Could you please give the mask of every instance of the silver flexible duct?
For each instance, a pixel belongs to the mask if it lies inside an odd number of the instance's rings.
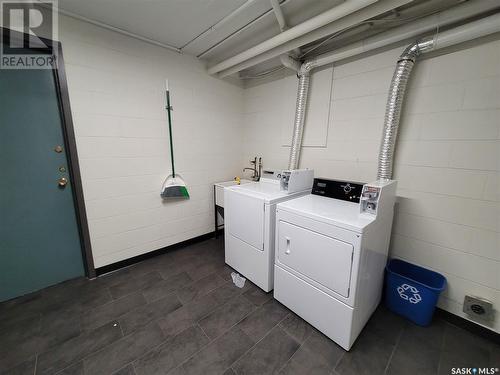
[[[423,53],[457,44],[466,41],[471,40],[500,31],[500,12],[492,15],[463,25],[423,39],[416,43],[407,47],[399,59],[391,83],[386,109],[383,132],[378,161],[379,161],[377,175],[378,179],[391,179],[393,167],[394,150],[396,142],[402,106],[408,81],[417,58]]]
[[[397,63],[396,68],[391,81],[386,108],[382,138],[379,153],[377,179],[390,180],[392,177],[394,154],[400,120],[401,112],[409,78],[410,78],[416,60],[421,53],[426,52],[432,49],[434,44],[433,39],[428,39],[413,44],[406,48]]]
[[[407,85],[414,65],[420,54],[466,41],[471,40],[500,31],[500,12],[492,15],[440,33],[433,36],[424,38],[408,47],[399,58],[391,83],[386,109],[382,139],[379,154],[378,179],[392,179],[393,160],[402,107]],[[299,83],[297,99],[294,130],[289,162],[289,169],[297,169],[302,141],[309,87],[310,73],[312,69],[367,51],[354,48],[348,54],[344,53],[342,56],[334,55],[324,58],[310,60],[302,64],[298,71]],[[297,63],[287,56],[281,59],[285,66],[293,70],[297,70]],[[375,45],[381,41],[373,42]],[[392,41],[391,37],[388,42]]]
[[[299,80],[297,96],[295,117],[293,134],[289,160],[288,169],[293,170],[298,168],[301,148],[302,144],[303,134],[309,89],[310,79],[310,73],[314,65],[309,62],[303,63],[298,73]]]

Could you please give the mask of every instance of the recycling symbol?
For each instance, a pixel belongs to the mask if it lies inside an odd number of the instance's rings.
[[[415,304],[419,303],[422,299],[419,293],[419,290],[413,286],[406,284],[401,284],[397,289],[399,295],[402,299],[407,300],[411,303]]]

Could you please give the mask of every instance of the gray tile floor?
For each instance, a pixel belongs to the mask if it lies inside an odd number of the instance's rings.
[[[500,365],[500,347],[443,321],[435,321],[430,328],[420,328],[381,308],[377,310],[350,352],[346,352],[267,294],[248,282],[243,289],[236,288],[230,281],[230,268],[224,265],[223,240],[209,240],[171,252],[91,281],[79,279],[60,284],[21,298],[0,304],[0,374],[166,374],[177,375],[200,374],[334,374],[451,374],[451,367],[492,367]]]

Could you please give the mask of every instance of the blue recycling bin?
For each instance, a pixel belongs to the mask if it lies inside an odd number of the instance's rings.
[[[442,275],[438,273],[410,263],[397,259],[393,259],[386,265],[386,274],[385,301],[388,308],[392,311],[409,319],[418,325],[425,326],[430,325],[435,307],[440,294],[444,289],[446,285],[446,278]]]

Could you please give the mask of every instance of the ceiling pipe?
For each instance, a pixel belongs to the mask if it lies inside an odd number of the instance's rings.
[[[386,108],[382,138],[379,152],[377,176],[378,180],[392,180],[394,155],[400,121],[400,117],[408,82],[411,77],[412,70],[419,56],[428,52],[447,47],[495,33],[500,31],[500,13],[483,18],[435,35],[423,38],[407,47],[398,60],[394,74],[391,83]]]
[[[399,27],[383,32],[359,42],[316,57],[317,66],[328,64],[401,41],[416,37],[439,27],[445,26],[475,16],[500,8],[500,3],[496,0],[482,0],[480,1],[472,1],[461,4],[449,9],[417,20]],[[317,31],[260,55],[234,67],[218,74],[220,79],[275,57],[297,46],[303,45],[326,36],[322,33],[327,29],[318,29]],[[391,9],[383,10],[382,5],[386,6],[390,3],[379,2],[329,25],[327,30],[329,35],[385,12]],[[392,8],[397,7],[393,1]]]
[[[242,27],[221,40],[208,48],[198,55],[196,57],[200,59],[204,57],[226,43],[246,30],[251,27],[256,23],[269,16],[274,14],[274,10],[272,8],[270,9],[248,23]],[[283,0],[281,4],[282,6],[288,3],[293,0]]]
[[[285,54],[280,56],[280,60],[283,66],[284,66],[296,72],[300,71],[301,63],[297,60],[288,55]]]
[[[91,24],[114,32],[136,39],[147,43],[161,47],[168,50],[177,52],[178,53],[182,53],[181,49],[177,47],[167,44],[148,38],[139,35],[125,30],[120,28],[109,25],[105,23],[88,18],[60,8],[61,7],[56,7],[56,11],[60,14],[64,15],[71,18]],[[47,8],[47,5],[40,0],[37,0],[38,4],[43,7]]]
[[[313,59],[315,66],[321,66],[332,63],[367,52],[415,37],[444,26],[455,23],[474,16],[496,9],[500,9],[500,3],[496,0],[483,0],[480,2],[468,2],[455,7],[423,18],[410,23],[378,34],[372,37],[367,38],[360,42],[318,56]]]
[[[282,32],[288,29],[286,21],[283,12],[279,3],[279,0],[270,0],[270,2],[277,20],[280,27],[280,31]]]
[[[466,24],[444,32],[440,33],[433,37],[433,43],[434,47],[433,50],[444,48],[488,35],[498,32],[500,32],[500,12],[493,15]],[[424,53],[430,51],[423,51]]]
[[[219,72],[232,67],[253,57],[270,50],[287,42],[319,28],[348,15],[356,11],[376,2],[378,0],[351,0],[343,3],[325,12],[289,29],[235,56],[223,61],[208,69],[208,74],[215,74]]]
[[[230,20],[240,13],[245,10],[257,0],[247,0],[244,4],[234,10],[225,16],[216,23],[183,45],[180,49],[182,50],[186,48],[191,44],[200,39],[205,37],[213,32],[218,29]]]
[[[217,74],[220,79],[281,55],[289,51],[341,31],[357,25],[367,20],[380,15],[401,6],[411,2],[413,0],[384,0],[373,4],[354,13],[299,37],[285,43],[264,53],[260,54]]]
[[[270,2],[274,12],[280,28],[280,31],[283,32],[288,29],[288,26],[281,7],[279,3],[279,0],[270,0]],[[299,48],[297,48],[292,51],[292,55],[297,56],[299,56],[301,52]],[[284,55],[281,56],[288,56],[288,54]],[[285,61],[287,61],[286,59],[285,57]]]

